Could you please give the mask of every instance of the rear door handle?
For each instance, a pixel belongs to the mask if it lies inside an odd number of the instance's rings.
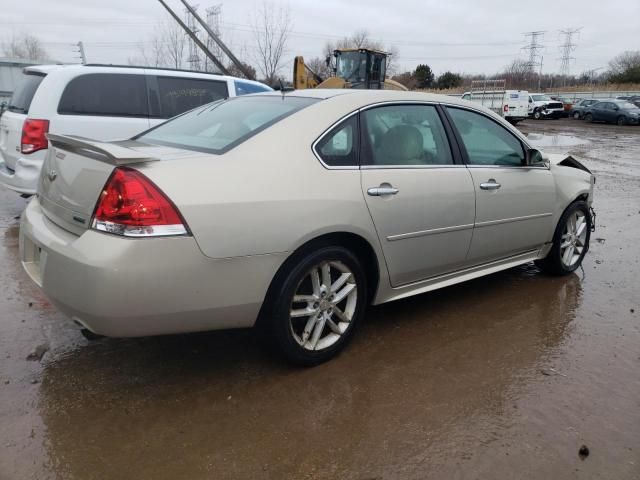
[[[494,179],[490,179],[486,182],[480,184],[480,188],[484,190],[496,190],[500,188],[501,184],[495,181],[497,180]]]
[[[368,195],[373,196],[377,196],[394,195],[398,193],[399,189],[389,186],[382,186],[378,187],[372,187],[367,190]]]

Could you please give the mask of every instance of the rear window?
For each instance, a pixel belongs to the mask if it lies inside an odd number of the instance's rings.
[[[18,84],[9,102],[8,109],[9,111],[27,114],[36,91],[45,76],[44,74],[28,73],[24,73],[21,80]]]
[[[160,116],[163,118],[170,118],[197,107],[228,97],[228,92],[226,81],[183,78],[177,77],[157,77],[158,86],[160,101]]]
[[[240,96],[248,94],[265,92],[273,90],[265,85],[260,85],[247,82],[239,81],[234,81],[236,91],[236,95]]]
[[[145,76],[136,74],[87,74],[75,78],[68,83],[62,95],[58,108],[58,114],[139,117],[148,117],[148,103]]]
[[[255,96],[235,97],[225,101],[219,101],[201,108],[195,109],[133,138],[143,142],[217,154],[223,153],[240,144],[259,132],[318,100],[314,98],[279,96]]]

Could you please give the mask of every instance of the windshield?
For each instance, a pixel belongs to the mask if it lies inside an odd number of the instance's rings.
[[[218,101],[190,111],[133,138],[142,142],[218,154],[223,153],[240,144],[252,136],[301,109],[319,100],[315,98],[292,97],[277,95],[256,95],[239,97]]]
[[[363,54],[357,51],[351,52],[343,52],[337,56],[337,65],[336,76],[352,83],[363,82],[366,80],[366,55]]]
[[[45,75],[43,74],[25,73],[13,93],[8,105],[8,110],[12,112],[25,114],[28,113],[29,107],[37,89]]]
[[[532,95],[533,100],[536,101],[552,101],[552,99],[546,95]]]

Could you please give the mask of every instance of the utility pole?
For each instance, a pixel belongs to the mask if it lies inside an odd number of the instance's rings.
[[[526,32],[524,35],[526,39],[529,39],[528,44],[524,47],[522,47],[523,50],[528,51],[528,60],[526,64],[528,68],[529,76],[532,77],[535,73],[535,69],[539,66],[541,72],[542,62],[542,57],[541,53],[545,48],[542,42],[544,38],[545,31],[534,31],[530,32]],[[540,86],[540,77],[538,83]]]
[[[542,72],[543,58],[545,57],[541,56],[540,59],[539,67],[538,84],[538,91],[541,91],[541,78]]]
[[[239,61],[231,51],[222,41],[203,19],[200,17],[192,6],[188,4],[186,0],[181,0],[186,8],[201,25],[207,33],[216,43],[229,58],[243,74],[247,79],[254,80],[255,79],[251,72],[247,69],[243,63]]]
[[[76,45],[78,48],[79,57],[81,61],[82,64],[86,64],[87,63],[86,56],[83,43],[82,41],[79,41]]]
[[[563,77],[563,86],[566,86],[566,80],[569,74],[571,61],[576,59],[570,55],[575,49],[577,45],[572,42],[572,38],[579,33],[582,27],[578,28],[573,28],[562,30],[559,32],[561,36],[564,36],[564,41],[560,48],[562,54],[559,60],[561,60],[560,73]]]
[[[197,37],[171,8],[162,0],[158,0],[173,18],[189,36],[193,41],[218,68],[222,74],[229,75],[229,71],[225,67],[218,58],[213,55],[207,48],[205,44]]]

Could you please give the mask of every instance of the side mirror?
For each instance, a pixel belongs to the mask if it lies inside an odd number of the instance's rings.
[[[615,111],[619,110],[619,107],[617,106],[615,106],[614,105],[613,110],[617,110]]]
[[[536,149],[528,149],[526,153],[526,158],[525,158],[527,166],[541,166],[546,165],[546,159],[542,152]]]

